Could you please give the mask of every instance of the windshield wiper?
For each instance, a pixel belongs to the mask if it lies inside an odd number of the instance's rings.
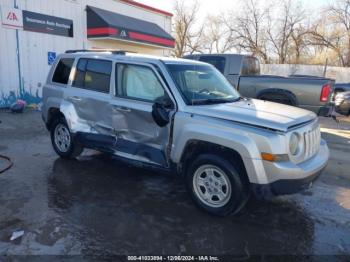
[[[202,105],[215,104],[226,103],[230,103],[235,102],[241,99],[240,97],[236,99],[222,99],[218,98],[202,99],[196,99],[191,101],[191,104],[194,105]]]

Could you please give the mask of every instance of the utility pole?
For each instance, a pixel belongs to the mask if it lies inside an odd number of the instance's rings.
[[[328,64],[328,58],[326,58],[326,60],[323,73],[323,77],[326,77]]]
[[[19,46],[19,34],[18,29],[15,29],[16,33],[16,49],[17,61],[18,73],[19,91],[19,96],[23,95],[24,93],[22,80],[21,67],[20,55]],[[17,0],[14,0],[14,8],[17,9],[18,9]]]

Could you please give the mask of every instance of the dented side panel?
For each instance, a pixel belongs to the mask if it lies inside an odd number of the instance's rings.
[[[78,88],[70,87],[65,91],[64,100],[69,103],[74,107],[77,117],[81,120],[85,121],[95,132],[100,133],[106,135],[111,135],[111,131],[110,110],[109,106],[110,100],[110,94],[100,93],[95,91],[91,91]],[[84,133],[86,130],[77,130]]]
[[[63,100],[60,106],[60,110],[63,114],[64,115],[67,122],[69,128],[72,133],[84,132],[89,133],[93,133],[97,134],[98,132],[93,128],[92,124],[85,120],[79,117],[75,105],[69,101]]]
[[[159,159],[163,158],[168,166],[166,153],[166,149],[169,142],[170,124],[164,127],[159,127],[152,118],[152,103],[134,100],[119,98],[112,99],[112,127],[117,140],[126,141],[130,144],[130,147],[134,147],[136,142],[141,147],[136,150],[137,154],[147,158],[151,161],[164,165],[166,163],[159,163]],[[158,156],[160,152],[164,156],[162,157]]]
[[[148,163],[159,165],[165,168],[169,166],[169,156],[171,149],[169,145],[171,130],[172,126],[170,122],[166,127],[159,127],[155,122],[152,116],[152,109],[153,103],[131,99],[117,97],[115,93],[116,88],[115,83],[115,64],[119,62],[114,60],[110,83],[110,91],[108,94],[79,88],[72,86],[73,80],[76,72],[75,68],[79,59],[79,56],[75,61],[70,75],[69,82],[65,87],[59,87],[61,93],[60,98],[60,102],[58,107],[66,119],[71,132],[81,139],[86,147],[98,149],[110,152],[123,157]],[[151,68],[169,95],[172,95],[167,86],[155,68],[151,65],[146,63],[131,62],[129,63],[145,66]],[[56,84],[50,83],[50,89],[56,88]],[[170,114],[172,116],[176,110],[175,108]],[[47,93],[47,97],[52,96]],[[97,58],[88,56],[88,58]]]

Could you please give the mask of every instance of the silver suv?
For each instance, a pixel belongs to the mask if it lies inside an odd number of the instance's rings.
[[[85,147],[113,154],[117,158],[142,166],[183,175],[192,198],[199,207],[215,215],[223,216],[233,212],[238,212],[245,204],[251,192],[260,197],[294,193],[312,184],[326,166],[329,156],[329,151],[325,141],[321,139],[318,119],[314,113],[299,108],[258,100],[243,98],[213,66],[202,62],[178,59],[144,56],[115,51],[100,52],[88,50],[68,51],[58,57],[50,72],[43,90],[43,120],[50,131],[53,148],[61,157],[70,158],[78,156]]]

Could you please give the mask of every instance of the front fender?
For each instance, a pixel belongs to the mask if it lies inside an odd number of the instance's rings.
[[[184,114],[179,114],[175,117],[174,134],[171,154],[170,157],[174,163],[180,163],[182,155],[185,153],[187,142],[195,140],[205,142],[221,146],[234,150],[239,153],[244,163],[249,179],[251,183],[261,183],[267,180],[264,170],[263,164],[260,156],[260,152],[255,141],[244,130],[244,128],[240,129],[232,129],[232,125],[220,123],[219,129],[215,120],[211,124],[211,122],[200,117],[189,117]]]

